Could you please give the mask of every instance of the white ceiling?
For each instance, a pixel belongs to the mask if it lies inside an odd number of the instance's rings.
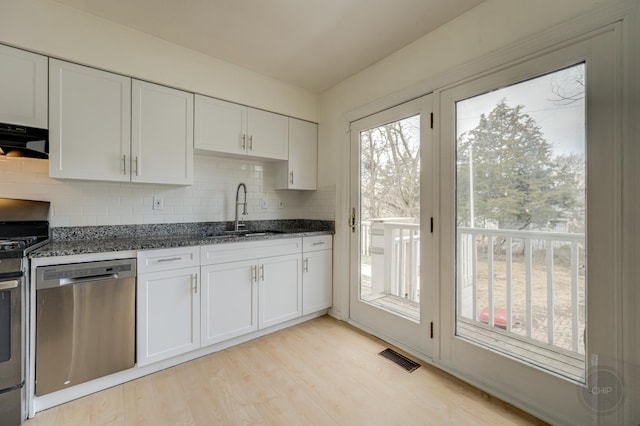
[[[483,0],[161,0],[53,0],[66,5],[257,72],[315,92],[320,92],[369,66],[479,4]]]

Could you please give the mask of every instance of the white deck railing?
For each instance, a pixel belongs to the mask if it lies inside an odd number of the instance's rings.
[[[458,228],[457,239],[458,314],[476,321],[480,321],[478,301],[478,253],[486,253],[487,271],[486,277],[487,305],[481,308],[487,310],[488,318],[484,322],[493,327],[495,323],[495,313],[497,309],[505,309],[506,324],[504,324],[506,331],[511,332],[514,318],[513,301],[514,280],[513,273],[514,258],[521,256],[524,265],[525,301],[524,318],[520,318],[526,338],[533,339],[534,316],[533,311],[534,299],[539,300],[546,299],[545,315],[541,315],[546,322],[546,344],[555,345],[555,309],[554,286],[558,284],[554,278],[554,250],[562,248],[565,257],[568,255],[570,283],[561,283],[570,286],[570,345],[567,349],[578,353],[581,331],[579,304],[579,270],[585,266],[581,263],[580,250],[584,250],[584,234],[473,228]],[[495,306],[494,279],[496,275],[496,253],[504,255],[506,288],[506,306]],[[534,254],[544,256],[544,269],[546,273],[546,295],[534,294],[533,290]]]
[[[505,323],[498,325],[523,337],[576,352],[581,351],[580,341],[584,325],[584,312],[580,302],[583,280],[580,275],[584,270],[584,234],[532,231],[521,231],[462,227],[457,229],[457,247],[458,315],[494,327],[496,323],[496,312],[504,313]],[[361,254],[371,258],[371,289],[373,293],[397,296],[419,304],[420,296],[420,227],[410,219],[394,218],[380,218],[361,223]],[[517,281],[516,293],[521,293],[524,284],[524,302],[518,301],[519,311],[514,310],[514,285]],[[569,297],[556,297],[554,289],[568,292]],[[483,271],[482,283],[479,280],[479,260]],[[501,280],[499,289],[506,293],[497,294],[496,281]],[[480,299],[478,293],[480,285],[485,293]],[[516,318],[519,329],[512,330]],[[559,254],[564,260],[561,265],[557,260]],[[555,340],[561,334],[562,343]],[[480,318],[482,310],[486,317]],[[533,282],[536,274],[538,282]]]
[[[372,268],[372,292],[397,296],[418,303],[420,291],[420,224],[412,223],[414,219],[400,218],[384,218],[382,219],[374,219],[361,225],[362,255],[370,255]]]

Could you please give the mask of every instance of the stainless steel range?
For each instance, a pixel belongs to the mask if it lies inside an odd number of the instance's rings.
[[[25,370],[26,360],[25,350],[27,325],[28,275],[28,253],[48,242],[49,226],[48,220],[49,202],[0,198],[0,417],[2,425],[20,425],[26,416]]]

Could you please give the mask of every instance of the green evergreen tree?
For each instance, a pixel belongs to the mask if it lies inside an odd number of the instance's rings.
[[[474,194],[474,226],[481,227],[496,223],[500,229],[548,229],[559,219],[569,219],[579,202],[580,194],[576,194],[579,178],[575,175],[580,173],[580,159],[574,156],[553,158],[551,146],[544,137],[540,128],[532,117],[523,112],[524,106],[509,107],[504,99],[487,115],[483,114],[475,128],[461,135],[457,143],[457,214],[459,226],[471,226],[470,187],[472,183]],[[473,180],[469,174],[472,170]]]

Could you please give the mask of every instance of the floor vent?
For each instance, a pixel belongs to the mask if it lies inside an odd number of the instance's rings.
[[[389,359],[409,372],[412,372],[421,366],[417,363],[389,348],[388,348],[378,353],[383,357]]]

